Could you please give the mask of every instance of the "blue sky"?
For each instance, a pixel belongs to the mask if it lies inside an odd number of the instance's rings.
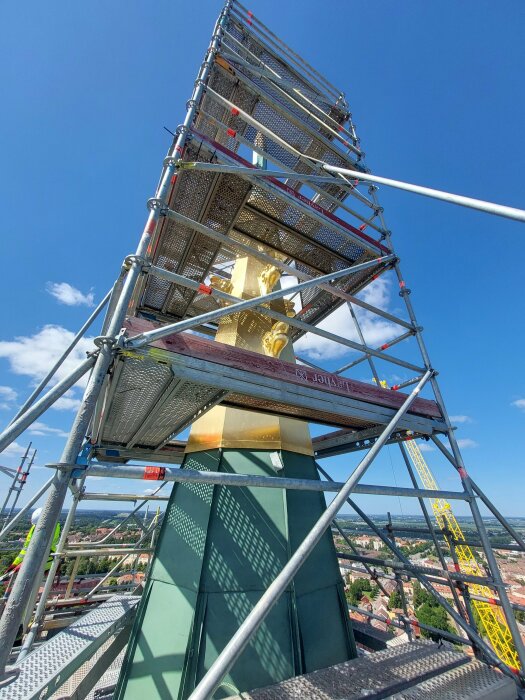
[[[4,301],[0,336],[0,419],[4,425],[68,336],[77,329],[114,280],[124,255],[133,252],[145,218],[145,202],[153,193],[170,137],[162,127],[173,129],[180,123],[221,2],[146,1],[71,3],[58,0],[50,6],[32,1],[1,9],[0,76],[3,97],[0,124],[3,267],[0,284]],[[373,3],[255,0],[250,9],[346,93],[369,165],[377,173],[523,208],[522,174],[525,168],[523,80],[525,5],[519,0],[498,4],[482,0],[431,2],[377,0]],[[521,256],[522,225],[382,188],[380,197],[416,308],[450,413],[459,417],[458,436],[465,442],[464,456],[469,470],[506,514],[524,516],[525,386],[523,376],[523,268]],[[57,408],[43,416],[36,430],[16,440],[22,448],[31,439],[40,452],[30,483],[31,490],[49,476],[43,464],[58,458],[80,394],[78,388]],[[366,478],[367,482],[407,483],[396,448],[391,447]],[[443,488],[454,488],[458,479],[433,451],[426,454]],[[397,499],[359,499],[369,512],[401,511]],[[343,478],[356,459],[352,456],[326,462],[336,478]],[[390,309],[401,308],[394,287],[387,283],[376,291]],[[136,491],[136,484],[95,481],[89,490]],[[0,458],[0,464],[13,465],[19,460],[16,446]],[[334,368],[347,359],[325,357],[324,366]],[[0,476],[0,498],[9,483]],[[403,503],[403,513],[415,512],[415,506]]]

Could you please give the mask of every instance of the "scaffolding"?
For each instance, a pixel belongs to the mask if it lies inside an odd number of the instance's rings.
[[[160,516],[147,525],[137,518],[143,504],[165,498],[157,492],[168,483],[206,483],[231,488],[250,487],[325,491],[335,494],[327,509],[193,691],[190,699],[209,698],[344,504],[348,504],[390,551],[393,559],[380,562],[401,590],[401,580],[415,579],[436,598],[457,626],[459,633],[434,632],[473,649],[477,657],[523,685],[525,680],[525,649],[509,598],[479,507],[483,502],[514,541],[509,547],[525,553],[525,543],[467,473],[423,337],[394,247],[344,94],[327,81],[237,0],[227,0],[216,24],[183,121],[165,158],[157,190],[148,203],[148,216],[135,253],[126,256],[116,282],[49,373],[0,436],[2,451],[83,376],[88,376],[87,387],[61,457],[50,466],[54,474],[0,533],[5,538],[44,492],[48,497],[0,622],[0,667],[7,680],[0,697],[30,697],[13,691],[32,674],[29,654],[39,635],[60,560],[115,552],[126,558],[153,553]],[[342,483],[335,482],[320,464],[321,481],[238,475],[179,469],[185,450],[184,430],[217,405],[288,417],[328,427],[313,440],[316,459],[363,452]],[[353,359],[334,371],[296,355],[296,364],[214,341],[220,319],[248,309],[285,325],[291,344],[314,335],[351,353]],[[441,566],[431,569],[415,566],[397,546],[392,523],[383,532],[351,497],[356,493],[417,499]],[[80,500],[139,500],[130,517],[142,531],[136,543],[123,549],[100,542],[87,549],[66,544]],[[443,552],[449,533],[432,525],[425,499],[461,500],[468,505],[477,530],[476,542],[465,543],[482,551],[488,572],[449,570]],[[458,477],[459,490],[420,489],[404,450],[406,440],[431,440]],[[229,269],[238,256],[251,256],[289,279],[290,284],[245,300],[232,296]],[[497,607],[516,652],[516,667],[505,664],[475,625],[472,609],[473,598]],[[11,677],[8,666],[18,631],[37,595],[54,530],[69,490],[74,494],[54,559],[18,657],[26,670]],[[363,476],[385,445],[398,445],[413,488],[361,483]],[[148,497],[87,492],[84,481],[91,476],[154,481],[159,487]],[[74,371],[43,393],[57,369],[107,305],[106,315],[91,352]],[[404,310],[398,314],[371,304],[363,293],[381,277],[395,279]],[[392,327],[391,339],[375,348],[368,344],[361,320],[363,313]],[[131,605],[117,604],[119,624],[107,622],[111,606],[103,608],[105,639],[114,632],[122,649],[121,630],[128,630]],[[350,323],[338,333],[327,330],[321,322],[345,305]],[[372,558],[361,556],[339,528],[354,554],[339,554],[378,579]],[[269,302],[291,298],[299,308],[287,315],[276,312]],[[395,371],[405,375],[393,391],[380,385],[380,378]],[[399,622],[410,639],[415,624],[404,602]],[[519,211],[492,205],[484,211],[520,219]],[[377,384],[355,378],[365,362]],[[86,661],[85,650],[67,667],[70,675]],[[439,592],[435,584],[447,585],[452,603]],[[83,597],[95,600],[102,584]],[[472,200],[454,203],[482,208]],[[63,683],[65,671],[55,670]]]
[[[16,507],[22,491],[26,483],[37,453],[35,448],[29,458],[29,454],[31,449],[32,443],[30,442],[23,455],[20,464],[16,470],[8,467],[0,466],[0,471],[8,476],[12,476],[12,482],[9,488],[5,499],[0,510],[0,518],[4,526],[11,518]],[[24,468],[26,462],[28,462],[25,471]]]

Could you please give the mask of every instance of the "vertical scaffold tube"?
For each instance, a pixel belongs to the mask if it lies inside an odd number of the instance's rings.
[[[24,614],[25,606],[29,599],[34,579],[42,576],[49,551],[52,535],[63,506],[70,477],[70,470],[75,463],[82,446],[101,388],[114,354],[117,336],[120,332],[135,286],[147,258],[149,246],[156,229],[161,209],[160,204],[168,194],[176,163],[180,158],[185,144],[188,128],[191,124],[216,52],[219,45],[221,33],[231,5],[231,0],[227,1],[216,26],[215,31],[192,96],[183,126],[175,144],[173,157],[167,163],[156,193],[155,202],[150,208],[149,215],[135,254],[131,259],[131,264],[125,279],[120,297],[116,305],[106,336],[99,341],[100,351],[60,461],[69,468],[57,470],[45,505],[0,622],[0,637],[2,644],[0,651],[0,674],[4,672]]]

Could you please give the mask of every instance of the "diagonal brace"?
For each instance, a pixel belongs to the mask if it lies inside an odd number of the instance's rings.
[[[260,304],[266,304],[272,301],[283,298],[284,296],[339,279],[375,266],[380,263],[387,264],[396,258],[392,255],[387,255],[380,258],[362,263],[334,272],[302,282],[286,289],[278,289],[266,295],[240,301],[230,306],[212,311],[189,319],[164,326],[138,335],[126,341],[125,346],[129,348],[138,348],[166,336],[192,328],[201,324],[211,322],[228,315],[256,307]]]
[[[290,583],[305,560],[317,544],[336,515],[379,452],[396,426],[432,375],[434,371],[428,370],[386,427],[378,440],[360,463],[339,492],[318,520],[277,577],[268,588],[192,693],[189,700],[207,700],[213,693],[225,675],[231,668],[277,601]]]

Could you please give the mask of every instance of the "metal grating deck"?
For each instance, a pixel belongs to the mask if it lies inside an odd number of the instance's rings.
[[[363,656],[353,660],[290,679],[274,685],[233,696],[228,700],[359,700],[363,699],[374,700],[391,697],[404,689],[468,663],[469,658],[464,654],[430,642],[416,641]],[[440,696],[434,695],[433,700]]]
[[[465,665],[447,672],[400,693],[393,695],[391,700],[518,700],[516,684],[510,678],[495,671],[476,659]]]
[[[29,654],[18,666],[19,670],[18,678],[5,687],[0,689],[0,700],[44,700],[51,697],[60,686],[113,635],[131,622],[139,600],[138,596],[115,596],[108,601],[103,603]]]
[[[386,424],[406,398],[404,394],[297,365],[206,339],[190,333],[179,333],[160,340],[142,351],[124,352],[117,357],[110,380],[101,399],[104,405],[99,423],[94,430],[92,441],[100,449],[116,448],[151,450],[164,448],[175,435],[202,413],[218,403],[232,407],[264,412],[358,430]],[[435,402],[419,398],[414,401],[410,411],[399,423],[399,429],[425,435],[442,431],[445,425]],[[127,319],[126,329],[130,337],[154,327],[143,319]]]
[[[281,57],[271,38],[258,31],[234,8],[228,27],[206,83],[182,158],[186,162],[198,161],[253,166],[243,156],[255,152],[265,158],[273,168],[307,174],[320,173],[320,167],[313,159],[321,159],[333,165],[361,169],[359,149],[344,97],[322,88],[304,66],[294,65]],[[288,262],[295,261],[301,271],[315,276],[344,268],[356,262],[371,260],[388,251],[380,240],[381,229],[374,220],[374,204],[357,189],[341,188],[340,179],[334,176],[333,183],[310,184],[307,188],[297,180],[258,180],[245,176],[182,169],[174,179],[167,201],[169,208],[236,241],[259,246]],[[203,283],[211,271],[235,259],[236,247],[222,244],[184,224],[165,217],[158,227],[151,247],[154,264]],[[134,309],[148,318],[162,321],[196,315],[217,307],[215,299],[149,275],[138,289]],[[311,288],[301,295],[304,322],[317,323],[343,302],[323,290]],[[338,281],[340,288],[353,295],[385,269],[379,265],[362,273]],[[299,337],[303,331],[292,329],[293,338]]]

